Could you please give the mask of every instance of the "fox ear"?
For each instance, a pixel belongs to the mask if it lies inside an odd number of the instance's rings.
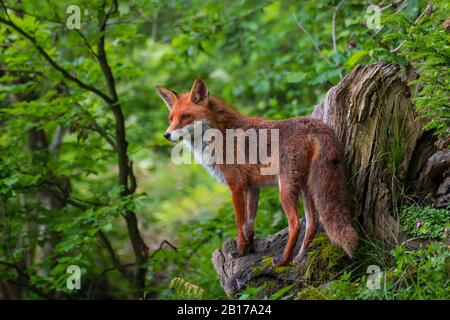
[[[198,104],[203,102],[207,102],[209,97],[209,92],[208,88],[206,84],[201,78],[197,78],[194,83],[191,90],[190,95],[190,100],[194,103]]]
[[[178,100],[178,96],[175,92],[161,86],[157,86],[156,88],[158,92],[158,93],[169,109],[170,110],[171,110],[174,103]]]

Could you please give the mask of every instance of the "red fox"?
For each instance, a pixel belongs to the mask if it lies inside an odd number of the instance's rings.
[[[347,205],[348,198],[342,153],[336,136],[331,128],[319,120],[307,117],[300,117],[283,120],[270,120],[241,115],[217,98],[209,95],[208,87],[202,79],[198,78],[194,83],[190,92],[179,94],[158,85],[157,92],[170,110],[169,125],[164,137],[171,141],[177,141],[181,138],[186,139],[188,144],[193,144],[187,136],[193,131],[196,123],[202,123],[207,128],[218,130],[229,139],[225,132],[230,129],[278,130],[280,140],[278,155],[279,171],[272,174],[262,174],[261,169],[266,165],[260,161],[253,163],[227,163],[221,162],[203,163],[207,170],[230,188],[238,233],[236,255],[241,256],[254,252],[255,246],[254,222],[257,210],[260,188],[271,185],[278,185],[281,203],[289,224],[289,236],[281,257],[274,257],[273,263],[277,266],[289,264],[300,233],[300,226],[297,209],[297,204],[300,194],[303,198],[306,230],[302,245],[293,261],[300,264],[310,243],[313,239],[316,231],[315,216],[316,211],[330,240],[343,248],[351,259],[358,245],[358,236],[351,224],[351,215]],[[249,151],[249,143],[245,143],[245,149]],[[234,148],[231,153],[237,153]]]

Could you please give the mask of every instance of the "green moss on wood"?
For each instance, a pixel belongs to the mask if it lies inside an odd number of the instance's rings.
[[[328,298],[319,288],[313,287],[308,287],[303,289],[297,293],[296,298],[298,300],[327,300]]]
[[[308,284],[315,284],[319,285],[336,278],[345,268],[350,261],[343,250],[339,247],[331,243],[325,233],[318,234],[311,244],[312,250],[307,253],[307,258],[302,269],[303,275],[303,280]]]
[[[252,268],[252,272],[257,275],[259,275],[264,273],[271,272],[279,274],[283,274],[288,273],[296,267],[296,265],[292,263],[286,266],[279,266],[277,267],[273,266],[273,257],[264,257],[260,264]]]

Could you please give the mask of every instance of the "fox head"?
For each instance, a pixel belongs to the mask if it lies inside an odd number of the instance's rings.
[[[167,140],[176,141],[190,133],[194,130],[194,124],[201,123],[209,124],[213,119],[214,115],[209,106],[209,91],[205,82],[201,79],[197,78],[192,87],[191,91],[183,94],[178,94],[166,88],[157,85],[157,90],[160,96],[170,110],[169,119],[169,126],[164,135]]]

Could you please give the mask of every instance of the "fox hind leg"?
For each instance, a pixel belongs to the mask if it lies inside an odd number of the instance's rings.
[[[314,237],[316,232],[315,217],[315,209],[314,202],[312,198],[306,190],[303,192],[304,206],[304,211],[306,223],[306,228],[304,237],[301,248],[300,248],[299,252],[294,259],[294,262],[298,264],[302,264],[301,263],[306,251],[308,248]]]
[[[285,265],[289,263],[294,249],[296,245],[300,231],[300,227],[297,210],[298,194],[297,188],[295,188],[294,184],[290,184],[287,182],[283,182],[283,180],[280,176],[280,197],[281,203],[287,217],[289,226],[289,234],[287,242],[282,256],[273,260],[273,264],[276,266],[280,266]]]

